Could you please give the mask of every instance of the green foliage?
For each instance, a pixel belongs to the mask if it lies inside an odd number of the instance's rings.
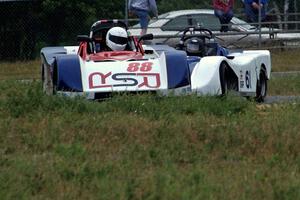
[[[43,11],[41,13],[42,17],[42,21],[48,21],[48,23],[43,24],[44,29],[48,30],[46,38],[50,39],[48,42],[54,45],[57,45],[63,41],[66,44],[71,44],[75,42],[76,35],[81,32],[83,34],[88,32],[91,25],[95,20],[96,9],[87,3],[89,2],[75,1],[60,1],[44,0],[41,6]],[[46,20],[50,18],[52,20]]]

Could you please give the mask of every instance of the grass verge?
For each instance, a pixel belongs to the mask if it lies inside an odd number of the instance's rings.
[[[272,50],[271,52],[272,70],[272,71],[276,72],[281,71],[300,71],[300,49],[286,49],[284,50]]]
[[[276,77],[272,76],[268,83],[268,95],[273,96],[273,95],[290,96],[295,96],[293,95],[299,96],[300,94],[300,75],[289,75],[291,76]]]
[[[34,60],[32,61],[27,61],[23,62],[19,61],[13,62],[1,62],[0,65],[0,80],[14,80],[19,79],[17,80],[30,79],[40,79],[41,77],[40,69],[41,61],[39,60]]]
[[[0,194],[2,199],[300,199],[300,193],[300,123],[300,104],[287,104],[259,105],[241,98],[229,97],[225,99],[213,97],[171,97],[165,98],[149,95],[125,96],[117,96],[102,102],[87,101],[79,98],[72,99],[56,96],[45,96],[41,91],[39,81],[31,82],[3,81],[0,85],[0,152]]]

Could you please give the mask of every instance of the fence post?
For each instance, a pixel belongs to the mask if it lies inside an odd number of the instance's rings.
[[[258,23],[259,27],[258,26],[259,29],[259,48],[261,48],[261,0],[259,0],[259,10],[258,21],[259,25]]]
[[[298,0],[294,0],[294,8],[295,8],[294,12],[296,13],[294,18],[296,22],[297,20],[298,21],[299,18],[298,14],[297,1]],[[300,24],[296,23],[295,30],[298,30],[299,26],[299,25]]]

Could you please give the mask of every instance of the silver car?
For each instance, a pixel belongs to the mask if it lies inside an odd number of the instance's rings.
[[[155,43],[164,43],[174,47],[177,43],[178,45],[179,38],[182,33],[182,31],[188,27],[200,27],[210,29],[216,36],[216,40],[221,44],[228,47],[252,47],[258,45],[258,39],[261,38],[261,42],[265,42],[272,38],[276,37],[276,32],[279,31],[270,28],[264,27],[261,28],[261,36],[259,36],[259,29],[255,26],[251,25],[244,21],[236,17],[233,17],[229,25],[230,27],[228,33],[220,33],[221,25],[218,18],[214,14],[214,10],[208,9],[195,9],[191,10],[184,10],[172,11],[161,15],[156,19],[150,20],[147,33],[152,33],[155,39],[152,41]],[[132,35],[139,35],[141,31],[139,23],[129,28]]]

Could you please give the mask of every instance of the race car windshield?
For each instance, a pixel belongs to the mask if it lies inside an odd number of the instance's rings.
[[[128,39],[124,37],[120,37],[109,34],[109,40],[117,44],[126,44],[128,41]]]

